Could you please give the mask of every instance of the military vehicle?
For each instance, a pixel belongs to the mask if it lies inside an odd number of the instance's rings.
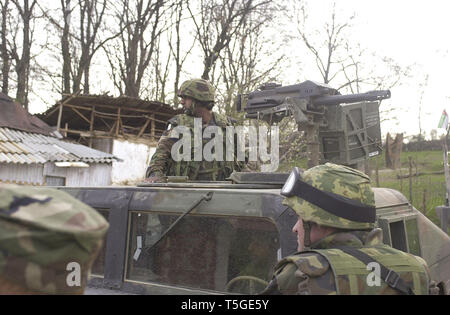
[[[260,173],[235,173],[225,182],[190,182],[178,177],[169,178],[167,183],[146,184],[139,187],[59,188],[97,209],[111,224],[104,247],[93,267],[88,293],[173,294],[256,294],[264,289],[272,277],[272,269],[280,259],[297,251],[297,236],[291,231],[297,220],[297,215],[291,208],[282,205],[280,190],[290,174]],[[379,101],[390,97],[390,91],[378,91],[355,95],[342,95],[327,85],[307,81],[301,84],[284,87],[277,85],[264,85],[257,91],[238,97],[237,110],[246,112],[248,118],[262,119],[270,123],[279,121],[285,116],[294,115],[299,127],[305,130],[313,151],[320,160],[349,165],[362,161],[381,152]],[[383,188],[375,188],[377,224],[383,231],[384,243],[400,250],[423,257],[428,263],[432,278],[446,295],[450,293],[450,237],[414,208],[402,194],[394,190]]]
[[[227,182],[198,182],[149,184],[144,187],[120,187],[84,188],[58,187],[97,209],[111,223],[105,244],[92,269],[92,275],[87,293],[92,294],[255,294],[263,290],[271,278],[272,268],[281,258],[296,252],[297,242],[292,229],[298,218],[293,210],[283,205],[280,190],[289,174],[259,173],[234,173]],[[432,278],[446,294],[450,294],[450,237],[412,206],[402,194],[392,189],[374,188],[377,210],[377,224],[383,231],[384,243],[401,250],[423,257],[428,263]]]

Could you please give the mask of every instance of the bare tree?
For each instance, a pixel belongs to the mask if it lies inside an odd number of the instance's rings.
[[[186,28],[189,26],[190,19],[182,14],[185,10],[187,0],[175,0],[167,9],[163,18],[165,22],[164,30],[158,38],[149,71],[152,72],[150,80],[153,84],[143,88],[144,94],[164,103],[173,103],[176,107],[178,104],[178,98],[176,94],[180,81],[180,77],[183,70],[183,66],[186,60],[190,55],[196,43],[196,36],[191,35],[187,36]]]
[[[346,31],[352,27],[352,22],[354,15],[347,18],[345,22],[341,23],[338,20],[336,14],[336,7],[334,3],[329,22],[325,21],[323,31],[316,30],[314,36],[306,31],[306,26],[309,19],[308,10],[304,5],[301,6],[300,11],[297,15],[297,29],[301,39],[314,57],[316,65],[324,83],[328,84],[340,74],[346,71],[347,68],[356,66],[355,61],[341,53],[342,50],[348,49],[346,38]],[[349,85],[355,81],[350,80],[345,86]]]
[[[89,94],[90,86],[90,71],[92,59],[98,50],[108,41],[118,35],[104,38],[101,41],[99,33],[104,21],[108,1],[104,0],[76,0],[75,2],[71,0],[60,0],[60,9],[62,13],[62,24],[58,18],[51,17],[42,7],[41,9],[51,23],[61,34],[60,40],[62,61],[62,93],[75,93],[79,92],[83,89],[84,93]]]
[[[178,88],[180,83],[180,78],[183,66],[187,58],[190,54],[197,40],[197,33],[195,33],[193,37],[188,40],[192,42],[184,53],[182,49],[183,40],[185,40],[185,36],[181,39],[183,32],[182,27],[182,23],[184,19],[183,14],[185,10],[185,5],[190,0],[179,0],[174,7],[172,15],[173,23],[174,27],[170,29],[169,34],[169,38],[168,42],[173,61],[175,63],[174,68],[175,68],[174,81],[173,85],[175,92]],[[178,97],[174,92],[173,102],[175,106],[178,105]]]
[[[71,90],[71,86],[72,68],[71,66],[72,62],[70,50],[70,26],[71,22],[70,20],[72,12],[74,8],[71,8],[71,0],[61,0],[61,7],[63,15],[63,23],[61,41],[61,50],[63,62],[62,71],[62,94],[70,94]],[[59,24],[51,18],[52,23],[58,28],[61,28]]]
[[[217,84],[222,81],[224,85],[221,102],[224,106],[223,111],[228,115],[236,116],[235,104],[234,100],[237,94],[241,94],[256,89],[258,85],[271,80],[279,75],[281,71],[279,66],[286,56],[284,51],[277,56],[273,48],[277,46],[273,41],[264,37],[265,30],[265,25],[269,25],[274,16],[274,12],[280,10],[281,8],[272,4],[268,5],[258,12],[251,12],[243,23],[241,29],[231,40],[229,44],[224,48],[224,52],[219,56],[221,69]]]
[[[383,89],[390,89],[400,84],[411,75],[412,66],[402,66],[393,59],[385,56],[381,57],[356,43],[352,43],[350,34],[355,27],[354,20],[354,14],[346,18],[340,17],[334,3],[329,20],[323,23],[324,29],[317,29],[313,32],[306,32],[309,18],[307,7],[303,3],[296,15],[297,19],[298,33],[302,41],[315,60],[317,67],[324,83],[333,85],[337,90],[349,93],[360,93],[364,90]],[[388,120],[396,120],[398,108],[388,107],[380,110],[381,122]],[[378,67],[372,67],[375,63]]]
[[[165,103],[167,96],[167,92],[166,90],[170,72],[169,73],[169,69],[171,62],[171,57],[170,53],[163,57],[163,53],[162,51],[165,47],[165,40],[163,45],[161,45],[161,36],[157,38],[157,43],[155,47],[155,56],[153,64],[154,71],[153,72],[154,78],[153,82],[154,82],[153,86],[146,88],[153,92],[149,93],[152,97],[152,99]]]
[[[22,35],[21,50],[18,46],[18,42],[13,41],[10,46],[10,53],[12,58],[15,62],[15,69],[17,77],[17,82],[16,101],[23,105],[28,111],[28,96],[29,88],[28,83],[30,72],[31,48],[33,41],[33,33],[32,24],[35,17],[34,17],[33,13],[37,0],[30,1],[26,0],[21,1],[15,0],[11,0],[18,12],[22,23]]]
[[[8,33],[7,24],[7,20],[9,12],[8,6],[9,4],[9,0],[5,0],[4,2],[0,3],[1,13],[1,33],[0,54],[2,61],[2,91],[4,94],[8,94],[9,88],[9,78],[10,64],[10,60],[7,43],[7,31]]]
[[[393,87],[400,83],[402,79],[408,76],[412,66],[404,67],[400,66],[396,61],[388,57],[380,57],[364,48],[362,48],[360,44],[351,42],[350,35],[355,26],[354,24],[355,14],[345,18],[339,17],[337,12],[336,3],[334,3],[329,20],[324,22],[324,28],[316,30],[313,33],[307,32],[307,26],[309,19],[308,13],[308,8],[303,4],[297,12],[297,25],[298,33],[301,39],[314,58],[317,67],[324,83],[328,84],[332,82],[337,82],[336,90],[346,90],[352,93],[360,93],[363,86],[375,89],[388,89]],[[365,64],[375,64],[380,65],[377,67],[366,67]]]
[[[155,48],[158,38],[163,31],[161,19],[164,7],[164,1],[160,0],[120,0],[116,7],[114,16],[115,22],[123,31],[120,34],[117,41],[105,48],[108,60],[110,64],[114,83],[121,93],[129,96],[136,97],[140,96],[142,81],[145,74],[155,52]]]
[[[212,80],[211,75],[218,59],[223,49],[229,45],[231,41],[241,29],[248,15],[252,12],[258,10],[258,8],[270,3],[270,1],[264,0],[200,0],[198,11],[192,8],[190,3],[187,7],[194,23],[199,43],[203,51],[203,60],[204,68],[202,76],[203,79]]]

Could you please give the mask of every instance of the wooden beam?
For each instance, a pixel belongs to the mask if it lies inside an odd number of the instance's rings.
[[[88,123],[90,124],[90,120],[86,118],[83,114],[76,109],[77,108],[69,107],[74,111],[83,119]]]
[[[91,134],[85,131],[67,129],[67,133],[70,134],[74,134],[78,135],[84,139],[86,139],[91,138]],[[109,134],[108,132],[98,131],[94,131],[95,135],[95,138],[110,139],[118,138],[113,135]],[[153,137],[149,134],[144,134],[140,137],[135,136],[137,135],[128,135],[128,139],[131,139],[137,141],[140,139],[149,139],[149,140]],[[161,137],[157,136],[154,138],[158,139]],[[124,138],[121,136],[117,137],[120,138]]]
[[[106,121],[105,122],[103,118],[99,117],[100,119],[100,121],[102,121],[104,125],[108,128],[112,128],[111,127]]]
[[[57,130],[59,133],[61,128],[62,112],[64,104],[62,102],[59,106],[59,111],[57,123]]]
[[[87,106],[76,105],[65,103],[65,105],[75,107],[80,109],[84,109],[88,110],[92,108],[93,107],[99,108],[103,108],[116,109],[121,108],[122,110],[139,112],[143,113],[154,114],[168,117],[172,117],[176,114],[170,114],[162,112],[157,112],[157,111],[138,108],[135,108],[123,106],[101,105],[103,104],[90,104]]]
[[[131,118],[152,117],[155,115],[152,111],[142,110],[138,110],[143,113],[151,114],[150,116],[146,115],[127,115],[121,114],[121,117],[127,118]],[[117,115],[116,113],[104,113],[97,110],[96,111],[96,115],[97,117],[101,117],[107,119],[112,119],[110,120],[116,119]],[[64,104],[65,107],[67,107],[91,111],[93,107],[79,106],[81,105]],[[154,121],[166,124],[167,122],[168,121],[161,120],[154,118],[150,118],[155,120]],[[111,108],[118,109],[117,107],[108,106],[108,108]],[[122,110],[129,110],[129,108],[122,108]],[[164,115],[163,113],[157,113],[157,115]],[[171,114],[170,117],[174,117]]]
[[[63,107],[64,106],[75,97],[78,96],[78,95],[80,92],[77,93],[72,95],[64,101],[59,104],[59,111],[57,125],[57,131],[60,132],[61,126],[62,113]]]
[[[121,121],[120,115],[121,113],[121,109],[119,106],[118,110],[117,119],[116,132],[116,136],[120,135],[119,134],[119,132]]]
[[[148,117],[144,125],[141,129],[138,134],[138,137],[141,137],[143,133],[144,133],[150,122],[150,120]],[[154,123],[152,120],[152,127]]]
[[[59,106],[56,107],[52,110],[46,115],[48,118],[54,114],[55,112],[59,110]]]
[[[94,132],[94,128],[95,112],[95,108],[94,106],[91,112],[90,129],[91,137],[89,139],[89,147],[92,148],[93,142]]]
[[[155,129],[156,127],[154,113],[151,118],[152,118],[151,127],[151,135],[154,141],[155,139]]]
[[[114,134],[114,130],[116,129],[117,120],[116,120],[110,130],[109,132],[112,136]]]

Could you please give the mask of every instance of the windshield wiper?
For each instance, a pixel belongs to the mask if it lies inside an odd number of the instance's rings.
[[[204,195],[198,200],[187,210],[174,222],[171,225],[160,237],[160,238],[145,251],[149,254],[153,248],[163,239],[164,239],[173,228],[187,215],[193,211],[201,202],[205,201],[207,202],[211,200],[214,193],[214,192],[211,191]]]

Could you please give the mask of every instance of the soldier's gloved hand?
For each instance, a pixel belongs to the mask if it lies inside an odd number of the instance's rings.
[[[435,281],[431,281],[429,285],[429,294],[432,295],[439,295],[440,293],[440,288],[438,287],[436,282]]]

